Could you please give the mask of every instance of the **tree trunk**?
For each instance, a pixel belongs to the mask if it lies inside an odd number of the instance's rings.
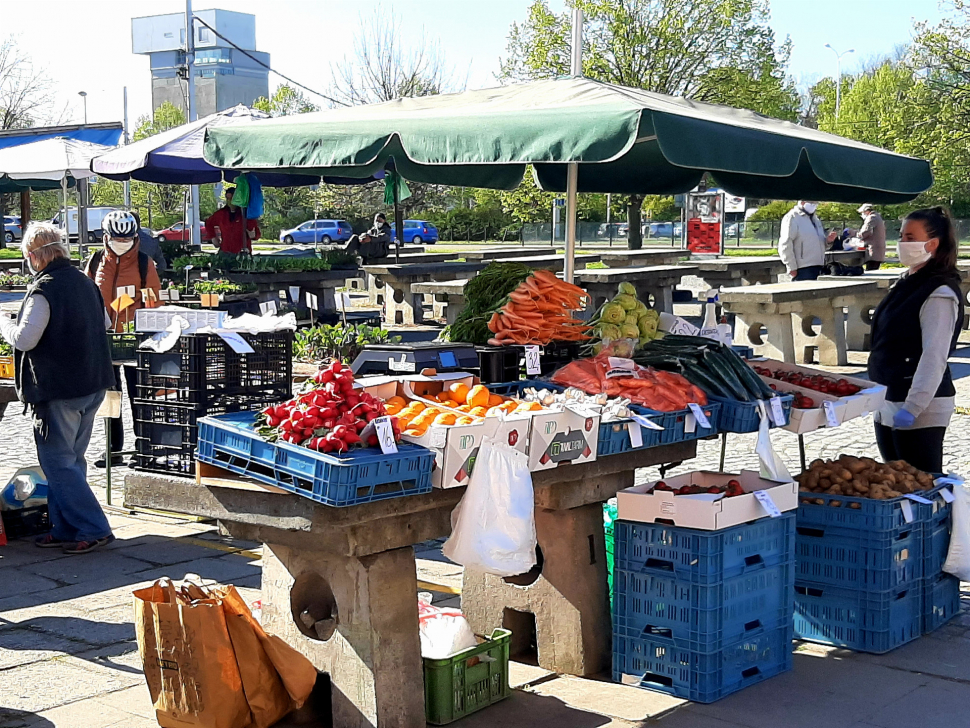
[[[638,250],[642,248],[641,215],[641,207],[645,197],[644,195],[630,195],[627,207],[628,235],[628,248],[632,250]]]

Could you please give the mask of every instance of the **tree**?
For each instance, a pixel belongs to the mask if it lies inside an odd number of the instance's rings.
[[[785,73],[790,47],[787,40],[778,47],[768,24],[767,0],[570,0],[569,4],[581,7],[585,15],[583,75],[601,81],[714,103],[733,104],[779,118],[795,120],[800,103],[796,89]],[[513,23],[508,40],[507,56],[501,63],[500,79],[508,81],[552,78],[570,73],[570,13],[554,14],[544,0],[534,0],[523,24]],[[640,214],[644,195],[628,196],[629,247],[640,248]]]
[[[15,39],[11,36],[0,42],[0,130],[18,129],[31,127],[40,119],[50,113],[53,105],[53,98],[51,81],[45,72],[35,67],[30,56],[17,45]]]
[[[286,84],[279,85],[270,98],[260,97],[252,104],[253,108],[264,112],[273,117],[278,117],[319,111],[320,107],[310,102],[302,92]]]

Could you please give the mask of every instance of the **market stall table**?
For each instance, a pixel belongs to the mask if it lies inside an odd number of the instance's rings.
[[[832,366],[843,366],[847,364],[847,354],[843,308],[858,305],[860,298],[875,293],[879,286],[877,281],[845,280],[838,282],[809,281],[726,288],[722,288],[719,297],[725,310],[736,315],[735,344],[753,346],[758,354],[790,363],[796,363],[794,327],[798,325],[810,344],[817,345],[820,364]],[[821,330],[816,336],[813,327],[814,318],[821,320]],[[767,329],[767,336],[763,338],[760,332],[762,325]],[[798,358],[804,360],[802,353]]]
[[[236,479],[220,480],[224,471],[202,471],[200,480],[145,473],[128,474],[125,485],[125,506],[151,508],[217,519],[236,537],[263,542],[262,625],[307,656],[320,671],[330,674],[334,726],[421,728],[425,726],[423,675],[418,635],[416,567],[413,544],[449,535],[452,511],[466,489],[457,488],[343,508],[321,506],[308,499]],[[506,580],[465,568],[462,608],[473,630],[480,634],[509,623],[515,644],[528,644],[531,636],[525,628],[529,613],[534,616],[539,665],[547,670],[580,675],[595,674],[609,668],[611,623],[607,590],[602,503],[635,482],[635,468],[690,459],[696,455],[696,440],[605,457],[588,464],[570,465],[533,473],[537,537],[543,565],[524,576]],[[333,619],[335,630],[326,640],[299,619],[306,611],[317,621]]]
[[[600,253],[600,260],[609,267],[632,267],[675,264],[680,260],[690,257],[690,251],[672,247],[646,250],[612,250]]]
[[[363,265],[364,271],[375,278],[376,289],[384,291],[385,320],[390,324],[405,325],[420,324],[423,320],[423,294],[413,292],[412,285],[416,283],[453,280],[466,278],[477,273],[487,265],[482,262],[452,262],[396,264],[388,263]]]
[[[455,253],[437,253],[411,252],[411,248],[406,251],[396,254],[393,250],[379,262],[399,265],[425,263],[437,263],[449,261],[456,261],[460,254]],[[362,287],[368,294],[368,302],[372,305],[382,305],[384,301],[383,296],[383,286],[378,284],[373,276],[365,270],[362,273]]]
[[[698,267],[692,264],[682,265],[661,265],[636,268],[617,268],[577,270],[575,277],[576,283],[586,290],[590,297],[590,303],[584,314],[587,318],[591,317],[605,301],[613,298],[617,292],[617,286],[622,282],[630,282],[637,290],[637,297],[660,311],[673,313],[673,289],[681,280],[683,276],[696,274]]]
[[[707,259],[693,258],[685,265],[696,266],[698,271],[696,275],[704,280],[710,289],[716,289],[759,284],[772,284],[778,282],[778,276],[786,270],[779,257],[769,256],[759,257],[723,257]]]
[[[488,261],[499,258],[506,259],[545,255],[549,253],[551,247],[522,247],[507,246],[499,248],[494,248],[470,251],[463,251],[457,254],[461,257],[469,261]]]
[[[304,295],[308,292],[317,296],[320,310],[336,311],[335,289],[346,285],[347,280],[360,277],[361,271],[355,267],[344,269],[333,269],[325,271],[259,272],[255,273],[243,272],[228,272],[220,275],[233,283],[256,285],[259,302],[263,302],[271,300],[280,301],[280,291],[286,291],[289,296],[289,287],[300,287],[300,306],[305,303]]]
[[[819,277],[819,281],[831,282],[860,281],[876,281],[877,289],[869,293],[857,295],[847,307],[846,320],[846,345],[849,350],[862,351],[869,351],[869,345],[868,338],[871,330],[872,314],[903,270],[891,270],[868,271],[864,275],[851,277],[826,275]]]

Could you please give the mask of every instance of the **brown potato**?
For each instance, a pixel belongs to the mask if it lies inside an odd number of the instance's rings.
[[[846,467],[849,470],[854,474],[858,474],[862,472],[867,468],[866,464],[861,461],[857,459],[855,461],[847,464]]]
[[[842,501],[836,500],[832,500],[829,502],[829,506],[834,507],[841,507],[842,505]]]
[[[812,470],[825,466],[825,461],[821,459],[814,459],[810,465],[809,469]]]
[[[851,482],[853,478],[853,472],[848,469],[844,468],[837,472],[838,477],[843,481]]]
[[[823,477],[818,480],[818,487],[824,490],[828,489],[832,486],[832,482],[829,478]]]
[[[861,509],[861,504],[857,502],[853,502],[849,504],[849,507],[853,509]]]

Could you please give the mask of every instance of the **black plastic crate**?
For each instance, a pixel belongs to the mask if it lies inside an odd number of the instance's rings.
[[[46,533],[51,529],[47,504],[15,510],[3,511],[0,515],[2,519],[4,532],[9,539],[28,537]]]
[[[209,407],[209,412],[232,411],[211,409],[226,396],[247,396],[272,401],[282,401],[289,398],[291,389],[293,332],[289,331],[254,334],[241,334],[255,350],[252,354],[238,354],[216,334],[194,334],[182,336],[171,350],[161,353],[137,350],[136,398],[143,400]]]
[[[198,419],[208,414],[260,410],[271,404],[276,404],[283,400],[279,398],[260,399],[244,395],[223,395],[217,405],[207,407],[154,401],[136,400],[133,404],[134,431],[136,436],[134,466],[138,470],[191,474],[195,468],[195,453],[198,437]]]

